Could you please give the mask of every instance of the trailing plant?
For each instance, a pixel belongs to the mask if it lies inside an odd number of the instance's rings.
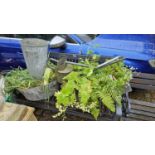
[[[22,88],[20,89],[25,89],[38,86],[42,84],[43,82],[41,80],[37,80],[32,77],[29,73],[27,69],[23,69],[20,68],[16,69],[15,69],[8,73],[5,77],[5,92],[8,93],[12,93],[15,89]]]
[[[121,107],[122,96],[125,91],[125,87],[132,77],[132,72],[128,69],[125,67],[123,62],[119,62],[103,68],[97,69],[96,68],[98,65],[98,56],[94,55],[92,59],[89,59],[81,60],[80,64],[81,63],[87,64],[90,67],[86,67],[74,66],[74,70],[63,79],[63,84],[61,90],[55,93],[56,99],[57,99],[56,106],[59,110],[59,113],[55,116],[58,116],[64,114],[67,108],[70,107],[74,107],[78,109],[80,109],[84,112],[86,112],[90,113],[95,117],[93,118],[97,119],[101,111],[100,107],[100,103],[101,103],[108,108],[111,112],[115,112],[115,104],[118,103]]]
[[[45,70],[45,72],[42,79],[40,80],[39,80],[35,78],[30,75],[27,69],[18,68],[11,71],[5,76],[5,92],[6,94],[10,94],[13,93],[14,90],[19,88],[22,89],[27,89],[32,88],[43,85],[44,86],[48,85],[52,80],[54,77],[54,72],[51,68],[47,67]],[[47,89],[44,90],[47,91]]]

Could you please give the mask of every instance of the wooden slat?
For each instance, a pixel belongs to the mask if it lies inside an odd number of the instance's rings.
[[[133,75],[133,77],[142,78],[146,79],[150,79],[155,80],[155,74],[151,74],[143,73],[134,72]]]
[[[11,103],[6,103],[4,104],[0,104],[0,120],[3,121],[19,121],[32,119],[37,120],[35,119],[33,118],[35,117],[32,117],[34,109],[35,108],[28,107],[23,105],[19,105]]]
[[[144,106],[131,104],[131,108],[137,110],[144,111],[148,112],[155,113],[155,108]]]
[[[138,84],[134,83],[130,83],[131,87],[134,88],[142,89],[147,90],[155,90],[155,86],[149,85]]]
[[[26,114],[27,110],[26,108],[22,108],[16,107],[15,111],[13,112],[15,113],[10,113],[8,119],[10,121],[17,121],[22,120],[22,117]]]
[[[130,99],[131,105],[131,111],[128,115],[127,113],[127,117],[123,117],[122,120],[127,121],[155,121],[155,103],[152,103],[138,100],[132,99]]]
[[[21,120],[26,121],[37,121],[37,120],[34,114],[33,115],[34,109],[34,108],[27,107],[27,112],[26,113]]]
[[[127,117],[123,117],[122,116],[121,121],[142,121],[142,119],[134,118]]]
[[[135,104],[144,106],[148,106],[154,108],[155,108],[155,103],[152,103],[138,100],[134,99],[130,99],[131,104]]]
[[[132,108],[131,113],[139,115],[147,116],[152,117],[154,117],[155,120],[155,113],[152,113],[138,110],[133,110]]]
[[[150,85],[155,85],[155,80],[143,79],[137,78],[133,78],[131,81],[131,83],[143,84]]]
[[[132,119],[144,121],[155,121],[155,118],[148,116],[141,115],[137,114],[131,114],[133,113],[127,115],[128,120],[129,119]]]
[[[16,109],[16,107],[14,107],[10,108],[10,105],[6,106],[5,104],[0,104],[0,121],[9,120],[10,116],[10,114],[15,113]]]
[[[155,90],[155,74],[140,73],[134,72],[133,74],[133,78],[130,83],[132,88],[135,88],[147,90]]]

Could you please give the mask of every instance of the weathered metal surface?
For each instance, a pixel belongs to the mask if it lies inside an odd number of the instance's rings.
[[[4,104],[0,104],[0,121],[35,121],[37,120],[34,115],[33,112],[34,112],[34,108],[28,107],[23,105],[19,105],[11,103],[6,103]]]

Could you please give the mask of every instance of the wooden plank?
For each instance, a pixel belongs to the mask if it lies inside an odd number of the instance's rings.
[[[6,103],[4,104],[0,104],[0,120],[3,121],[19,121],[32,119],[37,120],[33,118],[34,113],[33,115],[34,108],[28,107],[23,105],[19,105],[11,103]]]
[[[131,113],[145,116],[154,117],[155,120],[155,113],[145,112],[146,111],[135,110],[131,109]]]
[[[34,109],[34,108],[27,107],[27,111],[23,118],[20,120],[27,121],[37,121],[37,120],[34,114],[33,115]]]
[[[29,117],[29,119],[25,121],[38,121],[35,115],[33,115],[35,114],[31,115],[31,117]],[[23,121],[24,121],[24,120],[23,119]]]
[[[126,117],[122,117],[121,120],[122,121],[143,121],[141,119],[135,118]]]
[[[127,121],[155,121],[155,103],[152,103],[139,100],[134,99],[130,99],[131,105],[131,113],[127,114],[127,117],[123,117],[122,120]]]
[[[150,107],[155,108],[155,103],[152,103],[139,100],[134,99],[130,99],[131,104],[134,104],[146,106]]]
[[[131,104],[131,108],[137,110],[144,111],[148,112],[155,113],[155,108],[144,106]]]
[[[134,83],[130,83],[131,87],[134,88],[142,89],[147,90],[155,90],[155,86],[149,85],[138,84]]]
[[[8,121],[17,121],[22,120],[22,117],[26,114],[27,110],[26,108],[22,107],[16,107],[15,111],[13,112],[15,113],[10,113],[8,119]],[[12,108],[11,106],[10,110]]]
[[[11,109],[9,105],[7,106],[4,104],[0,104],[0,121],[9,120],[10,116],[10,114],[15,113],[16,109],[16,108],[14,105]]]
[[[134,78],[129,82],[133,83],[142,84],[151,85],[155,85],[155,80],[146,79]]]
[[[133,77],[142,78],[146,79],[150,79],[155,80],[155,74],[142,73],[134,72],[133,73]]]
[[[21,116],[19,119],[19,120],[26,121],[32,121],[32,120],[36,121],[37,120],[34,115],[33,112],[34,112],[34,108],[28,107],[24,108],[27,110],[25,110],[26,112],[22,115]]]
[[[129,119],[133,119],[143,121],[155,121],[155,118],[148,116],[141,115],[137,114],[128,114],[127,117]]]

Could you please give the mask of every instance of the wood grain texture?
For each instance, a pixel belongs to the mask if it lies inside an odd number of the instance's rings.
[[[130,82],[132,88],[135,88],[147,90],[155,90],[155,74],[140,73],[134,72],[133,74],[133,78]]]
[[[28,120],[32,121],[36,121],[36,119],[33,113],[34,112],[34,108],[29,107],[27,106],[21,105],[10,103],[6,103],[4,104],[0,104],[0,121],[28,121]]]
[[[150,79],[155,80],[155,74],[141,73],[135,72],[134,71],[133,76],[134,78],[138,77],[137,78]]]
[[[128,113],[127,117],[123,117],[122,120],[127,121],[155,121],[155,103],[152,103],[138,100],[132,99],[130,99],[131,105],[131,110],[129,114]]]

